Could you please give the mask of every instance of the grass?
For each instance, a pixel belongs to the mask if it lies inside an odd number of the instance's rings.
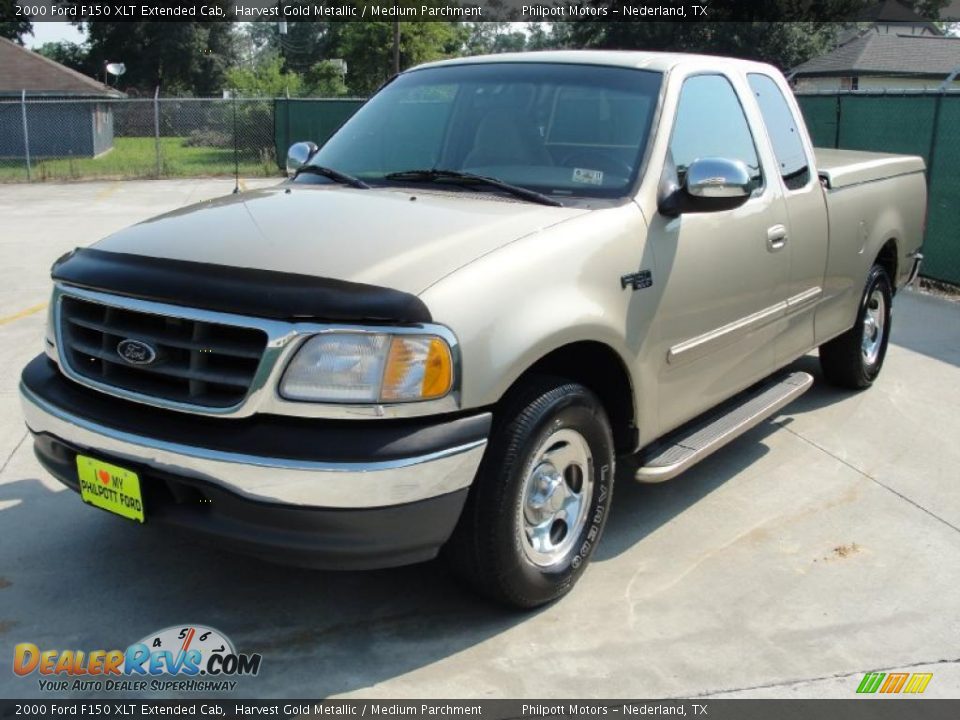
[[[160,172],[158,176],[155,138],[151,137],[115,137],[113,149],[96,158],[45,158],[31,161],[33,181],[125,178],[190,177],[228,176],[234,174],[234,150],[230,148],[188,146],[182,137],[160,138]],[[247,150],[240,153],[239,171],[244,177],[280,175],[270,147],[257,153]],[[27,180],[25,160],[1,159],[0,164],[0,182],[23,182]]]

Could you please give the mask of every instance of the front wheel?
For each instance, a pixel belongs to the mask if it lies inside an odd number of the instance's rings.
[[[881,265],[874,265],[869,274],[855,325],[845,333],[821,346],[819,352],[821,366],[826,380],[832,384],[851,389],[862,389],[870,386],[879,374],[885,357],[891,328],[892,284],[886,271]]]
[[[599,541],[607,518],[613,488],[614,454],[610,423],[598,398],[584,386],[550,378],[537,378],[505,404],[491,436],[491,441],[463,513],[445,553],[455,572],[486,596],[517,607],[530,608],[545,604],[567,593],[581,575]]]

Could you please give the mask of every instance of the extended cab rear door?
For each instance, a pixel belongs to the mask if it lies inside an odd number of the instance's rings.
[[[784,193],[789,221],[784,251],[790,260],[789,278],[783,289],[785,307],[775,351],[775,361],[778,366],[788,363],[814,346],[814,310],[821,297],[828,251],[829,235],[825,197],[816,172],[811,144],[797,106],[788,87],[778,74],[754,71],[747,73],[747,80],[767,131],[766,135],[777,164],[777,177]]]
[[[665,172],[670,172],[670,155],[682,182],[685,167],[698,158],[717,157],[743,161],[754,174],[754,192],[742,206],[730,211],[686,213],[672,219],[657,212],[650,224],[647,243],[652,243],[656,266],[653,284],[663,283],[656,315],[657,334],[652,352],[657,371],[659,431],[667,432],[774,371],[776,333],[791,262],[782,242],[788,234],[788,218],[779,176],[744,74],[734,71],[697,70],[682,76],[674,70],[670,84],[681,83],[672,124],[661,130],[671,133],[662,161]]]

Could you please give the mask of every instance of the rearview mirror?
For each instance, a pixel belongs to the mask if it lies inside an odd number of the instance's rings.
[[[702,158],[693,161],[686,170],[682,187],[676,187],[675,181],[667,193],[662,193],[659,210],[662,214],[673,217],[689,212],[713,212],[733,209],[743,204],[751,196],[753,183],[748,167],[742,161],[723,158]]]
[[[309,141],[293,143],[288,150],[286,162],[286,171],[288,176],[292,176],[306,164],[318,150],[318,146],[314,143]]]

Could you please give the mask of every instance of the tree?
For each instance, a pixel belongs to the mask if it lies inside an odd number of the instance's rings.
[[[900,0],[906,5],[912,9],[916,13],[922,17],[932,20],[937,20],[942,9],[950,4],[950,0]]]
[[[224,85],[227,69],[235,64],[234,25],[227,22],[129,22],[91,21],[86,23],[89,47],[88,62],[100,75],[105,62],[123,62],[128,70],[119,83],[127,90],[150,92],[158,85],[168,94],[176,93],[202,95],[219,94]]]
[[[303,74],[303,96],[324,97],[335,97],[350,94],[345,81],[341,66],[333,61],[326,60],[315,63]]]
[[[828,50],[836,39],[838,28],[837,23],[797,22],[687,22],[615,23],[596,23],[580,22],[564,24],[553,37],[555,46],[616,49],[687,52],[727,55],[767,62],[786,70]]]
[[[67,41],[56,41],[45,43],[36,48],[37,52],[44,56],[76,71],[92,76],[97,74],[99,69],[91,66],[89,55],[89,48],[84,44],[80,44]]]
[[[364,22],[330,23],[324,37],[324,58],[341,58],[347,62],[347,83],[351,92],[360,95],[370,94],[392,75],[393,22],[371,21]],[[459,54],[466,38],[466,31],[457,22],[400,22],[400,63],[402,68]]]
[[[284,71],[301,74],[304,79],[303,91],[325,95],[340,94],[342,87],[351,94],[368,95],[389,78],[393,71],[393,21],[331,22],[310,22],[287,22],[285,34],[280,34],[277,23],[251,23],[245,27],[245,39],[252,47],[247,64],[253,66],[263,57],[280,57]],[[400,59],[402,68],[463,53],[472,32],[465,24],[454,22],[405,22],[400,22]],[[506,49],[505,45],[518,40],[509,33],[501,32],[503,39],[496,40],[493,33],[474,31],[476,37],[489,35],[491,44]],[[344,60],[348,66],[345,79],[335,75],[333,65],[316,65],[334,60]],[[447,4],[448,0],[426,0],[426,4],[436,6]],[[299,0],[284,3],[288,7]],[[486,51],[478,46],[476,52]]]
[[[464,49],[466,54],[471,55],[500,53],[507,52],[519,52],[527,49],[527,34],[519,30],[514,29],[514,24],[507,22],[473,22],[464,24],[468,34]]]
[[[303,80],[299,74],[290,72],[284,70],[282,60],[277,56],[263,56],[253,67],[233,68],[227,71],[225,82],[228,88],[243,97],[270,97],[299,96]]]
[[[250,23],[247,27],[247,31],[256,49],[255,58],[260,54],[280,56],[283,62],[284,69],[299,72],[305,71],[321,60],[333,59],[326,56],[325,39],[329,23],[325,22],[288,22],[284,35],[279,32],[278,23]]]
[[[543,50],[566,46],[566,42],[559,38],[557,34],[561,31],[561,26],[566,23],[548,23],[537,22],[533,23],[527,23],[527,50]]]
[[[262,55],[253,65],[232,68],[227,72],[226,86],[241,97],[336,97],[348,94],[340,65],[331,61],[321,61],[315,63],[303,73],[299,73],[284,69],[282,60],[277,56]]]
[[[17,18],[15,8],[18,6],[16,0],[0,0],[0,37],[13,40],[23,46],[22,37],[27,34],[33,34],[32,28],[32,24],[29,20]]]

